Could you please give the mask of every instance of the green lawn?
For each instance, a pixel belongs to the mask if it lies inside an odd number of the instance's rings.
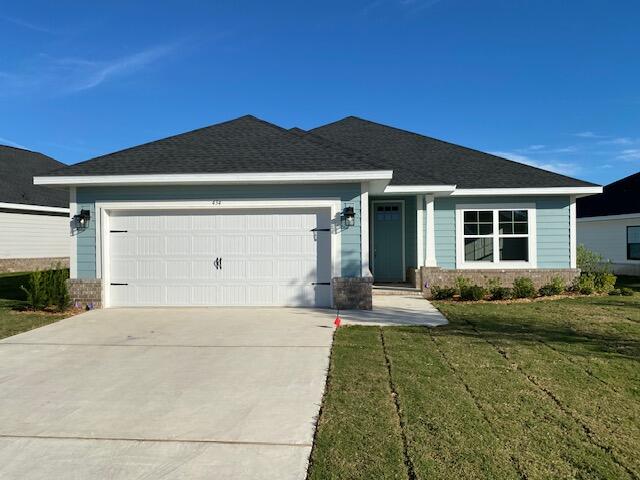
[[[22,311],[25,305],[25,294],[20,288],[21,285],[26,285],[29,273],[11,273],[9,274],[0,274],[0,339],[52,323],[63,318],[70,316],[70,314],[66,313],[55,314],[51,313],[29,312]]]
[[[434,329],[415,327],[342,327],[336,332],[329,379],[310,467],[309,479],[465,479],[640,478],[640,294],[633,297],[596,297],[509,304],[473,303],[436,303],[452,324]]]

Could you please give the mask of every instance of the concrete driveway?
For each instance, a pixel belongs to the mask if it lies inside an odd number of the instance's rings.
[[[328,310],[294,309],[114,309],[89,312],[42,328],[0,341],[0,479],[21,479],[137,479],[186,478],[193,479],[304,479],[323,391],[331,346],[333,313]]]

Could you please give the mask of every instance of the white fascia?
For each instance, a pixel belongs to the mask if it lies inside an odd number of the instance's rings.
[[[581,223],[584,222],[592,222],[614,220],[627,220],[640,219],[640,211],[639,213],[613,215],[577,218],[577,222]]]
[[[383,193],[388,194],[407,194],[414,193],[418,194],[423,193],[442,193],[449,194],[455,191],[457,185],[390,185],[385,188]]]
[[[7,209],[21,210],[30,211],[53,212],[54,213],[69,213],[69,208],[58,207],[44,206],[36,205],[20,204],[8,203],[0,202],[0,208]]]
[[[604,187],[598,186],[591,186],[589,187],[556,187],[534,188],[493,188],[471,189],[457,189],[450,194],[453,196],[485,196],[508,195],[570,195],[583,196],[602,193]]]
[[[290,172],[256,173],[187,174],[164,174],[73,176],[46,176],[34,177],[34,185],[78,186],[91,185],[97,186],[104,185],[136,185],[151,184],[155,185],[182,184],[230,184],[297,183],[344,183],[377,180],[389,181],[393,174],[393,170],[370,170],[366,171],[338,171]]]

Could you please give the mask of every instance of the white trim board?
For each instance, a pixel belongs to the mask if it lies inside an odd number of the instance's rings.
[[[592,222],[614,220],[627,220],[640,219],[640,213],[633,213],[631,214],[626,214],[612,215],[592,217],[587,217],[577,218],[577,223],[586,222]]]
[[[24,204],[20,204],[0,202],[0,208],[7,209],[21,210],[30,211],[49,212],[56,213],[69,213],[70,209],[68,208],[36,205]]]
[[[456,189],[450,196],[485,196],[508,195],[569,195],[573,194],[578,195],[588,195],[602,193],[604,187],[598,186],[591,187],[556,187],[534,188],[494,188],[472,189]]]
[[[456,185],[389,185],[384,189],[384,193],[434,193],[438,192],[449,193],[453,192],[456,188]]]
[[[77,242],[78,238],[77,235],[71,234],[70,251],[70,278],[77,278]],[[71,228],[71,224],[73,217],[76,213],[77,209],[76,188],[72,186],[69,190],[69,212],[70,230]]]
[[[180,184],[238,184],[285,183],[312,183],[359,182],[367,180],[391,180],[393,170],[369,170],[367,171],[337,171],[293,172],[254,173],[213,173],[191,174],[156,174],[124,175],[69,176],[34,176],[34,185],[134,185],[151,184],[155,185]]]
[[[371,265],[372,265],[375,278],[375,205],[378,203],[400,203],[402,210],[401,217],[402,239],[402,281],[406,283],[406,261],[405,246],[406,242],[405,235],[405,201],[401,199],[393,200],[395,199],[390,199],[386,200],[372,200],[373,214],[371,217],[371,244],[370,248],[374,253],[373,257],[371,257]]]
[[[338,198],[324,198],[322,199],[259,199],[233,200],[223,200],[218,203],[200,200],[190,201],[118,201],[96,202],[95,207],[96,217],[101,219],[101,225],[96,224],[96,272],[101,271],[103,296],[104,294],[103,304],[106,309],[110,306],[109,291],[110,276],[109,265],[109,235],[105,235],[109,229],[109,212],[116,211],[164,210],[200,210],[225,211],[239,209],[285,209],[300,208],[319,209],[326,208],[330,209],[331,222],[340,221],[342,209],[342,201]],[[341,228],[334,228],[331,233],[331,247],[332,277],[341,277]]]
[[[537,227],[536,208],[535,204],[529,203],[524,203],[520,204],[516,203],[500,204],[457,204],[455,211],[456,269],[497,269],[532,269],[537,268]],[[497,261],[489,262],[465,262],[464,257],[464,228],[463,211],[489,210],[494,211],[493,223],[495,228],[497,222],[498,210],[528,210],[528,250],[529,261],[499,261],[499,235],[495,232],[492,236],[494,242],[493,247],[494,259],[498,259]]]
[[[372,277],[372,275],[369,264],[370,251],[369,242],[369,197],[368,184],[364,182],[361,185],[360,208],[361,245],[361,273],[362,277]]]

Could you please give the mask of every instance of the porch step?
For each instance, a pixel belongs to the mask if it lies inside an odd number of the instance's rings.
[[[408,285],[373,285],[372,289],[372,293],[374,296],[383,295],[400,295],[421,296],[421,292],[419,289],[412,287]]]

